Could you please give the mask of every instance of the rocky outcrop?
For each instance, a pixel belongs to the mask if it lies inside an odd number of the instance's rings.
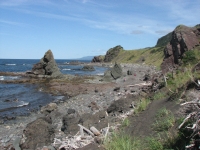
[[[113,48],[110,48],[107,52],[104,59],[104,62],[110,62],[116,57],[118,57],[116,56],[120,53],[119,52],[123,50],[123,47],[119,45]]]
[[[54,78],[62,76],[62,74],[59,69],[54,59],[54,58],[53,54],[51,50],[48,50],[45,54],[43,58],[41,59],[39,63],[35,64],[32,69],[31,74],[33,74],[39,76],[49,76]],[[30,72],[29,73],[30,75]]]
[[[44,117],[46,118],[39,118],[31,123],[27,125],[27,126],[23,132],[23,139],[21,140],[22,144],[19,146],[23,149],[32,149],[32,150],[37,148],[38,147],[42,147],[46,145],[50,145],[53,141],[54,137],[54,129],[51,123],[52,123],[51,118]]]
[[[194,27],[189,27],[182,25],[178,25],[172,33],[170,42],[168,43],[164,49],[164,56],[165,56],[162,64],[161,65],[162,72],[165,73],[171,69],[177,67],[179,63],[183,56],[184,52],[191,50],[200,44],[199,39],[200,41],[200,25],[198,25]]]
[[[95,71],[95,70],[94,66],[86,65],[84,66],[83,66],[82,70],[85,71]]]
[[[100,62],[104,62],[104,56],[100,55],[99,56],[95,56],[92,60],[91,62],[93,63]]]

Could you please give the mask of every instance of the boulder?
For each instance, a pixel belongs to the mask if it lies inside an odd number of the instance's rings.
[[[49,121],[50,117],[49,119],[43,118],[38,118],[38,119],[28,124],[26,128],[24,129],[23,134],[23,139],[21,140],[22,144],[19,146],[23,149],[36,149],[36,147],[42,147],[46,145],[50,145],[53,141],[54,137],[54,128],[52,126],[51,121]]]
[[[117,79],[121,77],[122,75],[122,69],[121,65],[116,63],[112,69],[111,70],[111,76],[115,79]]]
[[[86,65],[84,66],[83,66],[82,70],[85,71],[95,71],[95,70],[94,66]]]
[[[54,78],[59,77],[63,76],[62,75],[62,74],[59,69],[54,59],[54,58],[53,54],[51,50],[48,50],[45,54],[43,58],[38,63],[34,65],[31,72],[35,75],[45,76],[46,75]]]
[[[161,68],[163,72],[164,73],[168,72],[171,69],[176,68],[179,64],[180,60],[183,58],[183,54],[187,51],[191,50],[200,44],[199,42],[200,38],[200,25],[194,26],[196,27],[189,27],[182,25],[178,25],[172,33],[171,35],[170,42],[165,46],[164,51],[164,59],[161,65]]]
[[[118,113],[122,113],[127,111],[131,109],[132,99],[130,98],[126,98],[128,99],[120,99],[116,101],[115,101],[112,103],[111,104],[108,108],[107,111],[109,113],[115,113],[113,114]]]
[[[62,124],[61,131],[62,131],[66,134],[72,134],[72,135],[77,133],[79,130],[78,124],[82,124],[82,121],[80,115],[73,109],[68,109],[68,110],[67,114],[63,117],[62,121],[63,125]]]

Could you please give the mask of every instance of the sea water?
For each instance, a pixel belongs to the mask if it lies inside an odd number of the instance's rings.
[[[38,89],[37,85],[27,84],[6,84],[0,83],[0,118],[5,118],[3,117],[9,116],[26,115],[31,111],[40,109],[40,107],[45,105],[53,101],[60,99],[64,98],[63,97],[59,97],[53,96],[47,93],[45,93],[39,90]],[[24,72],[29,71],[32,69],[33,65],[40,61],[36,59],[0,59],[0,72]],[[78,60],[56,60],[56,62],[60,70],[63,74],[80,75],[82,76],[87,75],[103,75],[103,73],[108,69],[104,67],[94,67],[96,71],[85,71],[81,70],[83,66],[84,65],[70,65],[69,63],[72,61],[80,61]],[[20,76],[0,76],[0,81],[5,80],[16,80],[20,78]],[[86,61],[81,60],[80,62],[84,62],[86,63],[90,61],[84,60]]]

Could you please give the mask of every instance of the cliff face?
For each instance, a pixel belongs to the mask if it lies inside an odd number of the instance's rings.
[[[198,25],[194,27],[189,27],[182,25],[178,25],[172,33],[170,42],[165,46],[164,51],[164,59],[162,64],[161,65],[162,72],[165,73],[171,69],[176,67],[179,63],[180,59],[182,59],[184,52],[191,50],[200,44],[200,25]]]

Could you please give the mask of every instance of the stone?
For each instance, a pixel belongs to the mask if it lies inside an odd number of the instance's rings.
[[[53,78],[61,77],[62,75],[62,74],[59,69],[55,61],[53,54],[51,50],[48,50],[45,54],[43,58],[38,63],[34,65],[31,72],[33,73],[31,74],[37,75],[41,75],[39,76],[44,75],[42,76],[46,75],[49,76]],[[30,75],[30,72],[29,73]]]
[[[48,114],[57,109],[57,104],[55,103],[51,103],[47,105],[42,107],[41,109],[41,113]]]
[[[43,118],[39,118],[34,121],[28,124],[26,128],[24,129],[23,134],[22,144],[19,146],[23,149],[36,149],[38,147],[42,147],[46,145],[50,145],[53,141],[55,135],[54,134],[55,131],[54,130],[53,126]]]
[[[84,65],[86,66],[83,66],[82,70],[85,71],[95,71],[95,70],[94,66],[88,65]]]
[[[80,115],[79,116],[78,112],[74,111],[71,110],[73,109],[69,109],[67,114],[63,116],[62,123],[61,131],[62,131],[66,134],[72,134],[72,135],[77,133],[79,130],[78,124],[82,124],[82,121]]]
[[[122,113],[127,111],[130,110],[130,105],[131,107],[132,102],[131,98],[128,98],[124,99],[120,99],[111,103],[112,104],[108,107],[107,112],[110,113]]]
[[[115,80],[121,77],[122,75],[122,68],[120,64],[115,63],[114,67],[111,69],[111,75]]]
[[[16,138],[13,142],[13,146],[15,150],[21,150],[21,148],[19,146],[21,138],[20,137],[16,137]]]

